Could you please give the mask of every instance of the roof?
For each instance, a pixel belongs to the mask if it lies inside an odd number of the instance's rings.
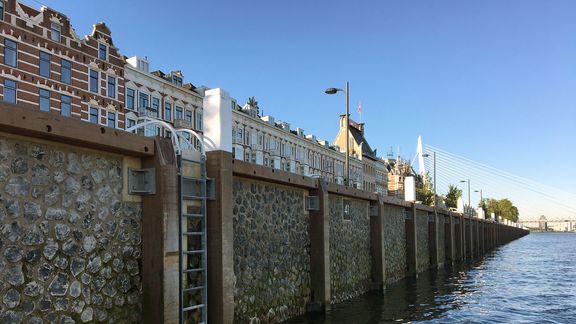
[[[351,125],[350,125],[349,129],[351,134],[354,139],[355,142],[361,144],[362,154],[372,159],[377,159],[376,155],[376,151],[372,149],[364,136],[361,131]]]

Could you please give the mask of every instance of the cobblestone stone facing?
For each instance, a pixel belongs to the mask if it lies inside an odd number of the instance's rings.
[[[444,215],[440,214],[437,214],[438,242],[438,262],[441,266],[444,265],[446,256],[445,241],[445,219]]]
[[[417,246],[417,271],[418,273],[426,271],[429,267],[430,263],[428,225],[428,212],[426,211],[417,210],[416,215]]]
[[[406,243],[405,220],[405,208],[391,205],[384,205],[385,213],[384,225],[385,229],[384,237],[385,241],[386,277],[386,283],[389,284],[399,281],[406,276],[407,265],[406,260]]]
[[[335,195],[329,195],[330,222],[330,270],[331,292],[331,303],[334,304],[357,296],[367,291],[371,282],[371,269],[372,263],[370,249],[370,225],[368,213],[369,203],[365,201],[350,199],[351,220],[344,220],[342,214],[342,204],[343,198]]]
[[[118,158],[66,148],[17,140],[0,136],[0,323],[29,323],[138,322],[141,306],[141,281],[140,272],[141,250],[141,204],[121,202],[122,174],[122,161]]]
[[[235,178],[233,185],[234,208],[233,213],[235,286],[234,290],[235,308],[235,323],[276,323],[304,313],[311,296],[310,283],[310,253],[309,218],[304,209],[304,191],[297,189],[239,178]]]

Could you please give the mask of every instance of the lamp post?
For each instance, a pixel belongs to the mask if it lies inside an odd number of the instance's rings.
[[[436,179],[436,153],[434,150],[433,155],[433,177],[434,195],[434,205],[436,208],[437,204]],[[424,157],[428,157],[431,155],[427,154],[423,154],[422,156]]]
[[[483,194],[482,189],[478,190],[473,191],[476,193],[480,193],[480,201],[479,206],[481,209],[481,205],[483,200]],[[484,215],[485,220],[486,219],[486,215]]]
[[[345,168],[345,175],[344,184],[349,187],[349,129],[349,83],[350,82],[346,81],[346,88],[345,90],[337,88],[329,88],[325,90],[325,93],[330,95],[335,94],[340,91],[341,92],[345,92],[346,102],[345,122],[346,140],[346,145]]]
[[[470,179],[466,179],[468,180],[463,180],[459,181],[462,183],[466,183],[467,181],[468,189],[468,204],[470,209],[471,204],[470,187]]]

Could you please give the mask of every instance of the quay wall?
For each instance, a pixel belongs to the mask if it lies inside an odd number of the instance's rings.
[[[331,194],[329,199],[330,219],[330,261],[331,297],[330,302],[334,304],[357,296],[368,291],[371,283],[371,270],[370,237],[369,202],[357,199],[351,199]],[[343,205],[346,200],[350,204],[350,218],[345,218]]]
[[[60,322],[64,323],[107,322],[175,323],[179,321],[180,201],[178,160],[171,141],[160,138],[148,138],[105,127],[0,102],[0,322]],[[212,194],[207,204],[206,235],[208,320],[213,323],[277,323],[306,312],[323,312],[340,302],[371,290],[380,290],[407,276],[415,276],[424,271],[481,256],[484,252],[527,234],[524,230],[388,197],[234,159],[229,151],[211,151],[206,154],[206,166]],[[154,172],[153,193],[129,194],[128,182],[130,168]],[[470,227],[477,230],[470,241]],[[188,319],[199,320],[200,312]],[[196,178],[200,174],[185,174]]]
[[[305,193],[302,189],[236,177],[233,182],[234,264],[235,285],[234,289],[235,303],[234,321],[244,323],[256,318],[262,321],[272,322],[281,321],[304,312],[310,299],[310,249],[309,216],[304,207],[304,197]]]
[[[401,206],[389,205],[388,204],[384,206],[385,211],[384,232],[385,243],[386,285],[400,280],[406,276],[407,266],[406,246],[405,219],[405,208]]]
[[[0,128],[0,301],[0,322],[7,323],[63,322],[95,322],[140,321],[142,309],[142,201],[125,194],[126,166],[140,164],[139,160],[129,156],[4,132],[7,128]]]

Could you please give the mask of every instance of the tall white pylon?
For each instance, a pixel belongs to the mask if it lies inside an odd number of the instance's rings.
[[[422,139],[421,134],[419,137],[418,135],[417,148],[417,154],[416,152],[418,159],[418,171],[420,175],[425,176],[426,173],[424,159],[423,153],[424,155],[423,148]]]

